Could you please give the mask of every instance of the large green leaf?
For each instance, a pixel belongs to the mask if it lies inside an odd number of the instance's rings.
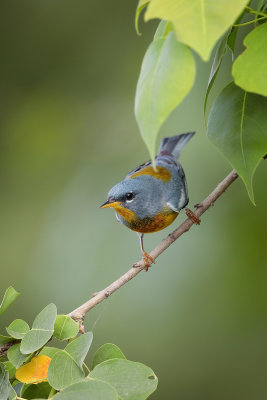
[[[27,355],[21,353],[20,348],[20,343],[18,343],[9,348],[7,355],[8,360],[17,368],[19,368],[23,363],[27,356]]]
[[[267,98],[254,94],[244,92],[243,90],[231,83],[224,89],[216,100],[211,110],[208,122],[207,132],[209,138],[224,155],[243,180],[246,186],[250,199],[254,204],[254,197],[252,183],[254,173],[261,159],[267,152]]]
[[[99,381],[90,379],[85,379],[80,382],[74,384],[68,387],[58,394],[53,397],[54,400],[113,400],[118,400],[118,395],[115,389],[110,385],[104,382]]]
[[[11,285],[6,291],[4,295],[3,299],[0,305],[0,315],[4,313],[9,307],[16,299],[19,295],[19,294]]]
[[[216,42],[228,28],[232,25],[247,3],[247,0],[216,0],[212,1],[208,0],[151,0],[148,6],[145,16],[145,21],[154,18],[159,18],[164,20],[168,20],[172,22],[176,31],[178,39],[192,48],[206,61],[208,60],[211,52]]]
[[[157,386],[158,380],[153,371],[148,367],[140,363],[135,362],[122,359],[111,359],[96,366],[89,376],[109,383],[114,386],[122,400],[144,400],[152,393],[156,390]]]
[[[0,398],[1,400],[5,400],[8,398],[9,392],[9,375],[8,371],[6,371],[3,364],[1,362],[0,365]]]
[[[96,351],[96,352],[93,358],[92,367],[92,369],[94,369],[96,365],[97,365],[104,361],[115,358],[126,359],[126,358],[122,351],[115,345],[111,343],[107,343],[103,345]]]
[[[64,350],[60,350],[53,356],[49,366],[47,375],[49,384],[57,390],[61,390],[70,385],[80,380],[84,375],[84,374],[81,368],[85,357],[88,351],[92,341],[92,334],[93,333],[89,332],[85,334],[80,336],[69,344],[68,344]]]
[[[28,354],[33,352],[41,348],[51,337],[53,333],[54,329],[54,325],[57,313],[56,307],[52,302],[42,310],[36,317],[33,323],[32,329],[26,333],[21,342],[21,349],[20,349],[23,354]]]
[[[25,335],[30,329],[29,326],[25,321],[20,319],[17,319],[13,321],[6,329],[9,335],[16,339],[22,339]]]
[[[267,23],[264,23],[256,28],[245,37],[244,44],[247,48],[235,61],[233,65],[232,73],[236,84],[246,91],[256,93],[262,95],[267,96]]]
[[[62,340],[68,340],[68,339],[76,337],[78,333],[79,329],[79,323],[74,321],[72,318],[66,315],[58,315],[55,322],[54,327],[54,335],[57,339]]]
[[[161,126],[169,115],[188,93],[193,85],[195,74],[195,64],[193,56],[188,48],[184,45],[176,40],[174,32],[170,32],[167,37],[155,39],[150,45],[146,53],[143,61],[137,86],[135,102],[135,113],[141,134],[149,150],[152,160],[155,155],[155,147],[157,134]]]

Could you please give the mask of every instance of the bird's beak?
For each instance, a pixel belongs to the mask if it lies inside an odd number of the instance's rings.
[[[109,200],[107,201],[98,208],[109,208],[107,207],[115,208],[119,206],[120,204],[120,202],[114,201],[113,200]]]

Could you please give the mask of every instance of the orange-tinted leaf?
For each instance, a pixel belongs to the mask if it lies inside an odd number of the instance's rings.
[[[47,372],[51,359],[50,357],[44,355],[40,355],[36,357],[35,357],[28,363],[18,369],[16,373],[16,380],[17,378],[20,382],[27,383],[39,383],[47,380]]]

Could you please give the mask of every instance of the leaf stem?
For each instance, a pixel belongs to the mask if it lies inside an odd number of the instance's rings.
[[[49,394],[48,399],[52,399],[53,397],[57,392],[54,388],[51,388],[51,390]]]
[[[266,17],[267,17],[267,14],[259,11],[257,11],[247,6],[246,8],[245,6],[245,10],[249,13],[259,15]]]
[[[88,372],[89,375],[90,372],[90,370],[84,361],[83,364],[84,368],[85,367]]]
[[[240,27],[250,25],[248,24],[256,23],[256,22],[267,18],[267,15],[247,22],[241,24],[237,24],[231,25],[235,27]]]

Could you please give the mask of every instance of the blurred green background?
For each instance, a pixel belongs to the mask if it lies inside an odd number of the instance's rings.
[[[141,23],[142,37],[137,36],[134,29],[135,0],[100,1],[92,0],[12,0],[0,2],[1,61],[0,68],[0,167],[1,190],[0,203],[0,249],[1,265],[0,294],[11,284],[23,294],[1,321],[2,331],[15,318],[24,318],[30,322],[45,305],[54,301],[60,313],[67,313],[89,298],[92,293],[103,288],[126,271],[140,256],[137,235],[117,223],[112,211],[97,208],[106,200],[107,191],[131,169],[149,157],[139,134],[133,112],[135,88],[143,55],[152,37],[157,22]],[[217,400],[264,400],[267,394],[267,338],[266,164],[261,162],[255,177],[256,208],[251,204],[242,183],[239,179],[203,217],[201,226],[193,228],[166,251],[148,273],[143,273],[89,313],[86,320],[86,328],[94,331],[93,351],[105,342],[113,342],[122,348],[128,358],[148,364],[159,377],[159,388],[150,399]],[[209,142],[205,134],[203,115],[203,103],[210,65],[202,63],[196,56],[198,71],[193,90],[162,128],[160,137],[195,130],[197,134],[182,154],[182,162],[187,175],[191,206],[202,200],[231,169],[229,165]],[[185,218],[182,214],[170,228],[157,234],[145,236],[145,249],[150,250]],[[230,77],[227,59],[211,98],[215,97]]]

